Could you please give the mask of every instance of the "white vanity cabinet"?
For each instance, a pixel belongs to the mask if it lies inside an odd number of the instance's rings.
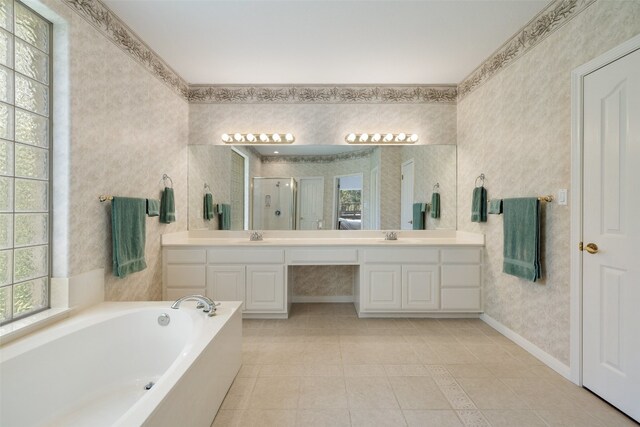
[[[163,250],[163,299],[168,300],[174,300],[186,295],[192,295],[197,294],[204,295],[206,286],[206,253],[205,249],[171,249]]]

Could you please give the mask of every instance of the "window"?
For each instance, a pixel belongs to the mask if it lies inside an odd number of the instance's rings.
[[[49,307],[50,235],[50,140],[51,24],[22,4],[13,0],[0,0],[0,323],[6,323],[40,311]]]

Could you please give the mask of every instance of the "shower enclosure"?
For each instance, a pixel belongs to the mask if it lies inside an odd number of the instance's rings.
[[[292,230],[296,229],[296,207],[297,185],[296,181],[292,177],[282,178],[260,177],[254,177],[252,185],[252,229],[257,230]]]

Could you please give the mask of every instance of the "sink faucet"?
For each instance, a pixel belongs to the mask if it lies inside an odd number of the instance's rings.
[[[250,235],[250,241],[262,241],[263,239],[263,232],[259,231],[252,231]]]
[[[398,238],[398,233],[395,231],[386,231],[385,234],[385,240],[397,240]]]
[[[199,301],[195,309],[203,309],[203,312],[208,313],[209,317],[216,315],[216,307],[221,303],[215,303],[209,298],[205,296],[199,295],[191,295],[180,298],[173,303],[171,307],[173,309],[178,309],[183,301]]]

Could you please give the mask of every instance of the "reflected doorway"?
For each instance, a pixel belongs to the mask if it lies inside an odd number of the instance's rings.
[[[334,229],[341,230],[359,230],[363,229],[362,225],[363,217],[362,205],[363,197],[363,174],[350,174],[352,175],[335,176],[335,202]]]

